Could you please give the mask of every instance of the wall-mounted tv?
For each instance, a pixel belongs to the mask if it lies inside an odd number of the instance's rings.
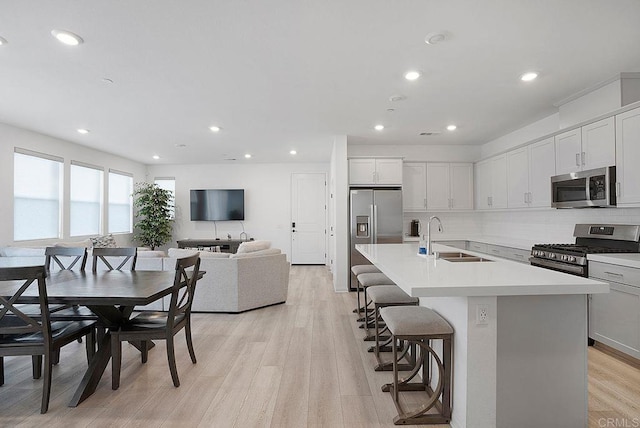
[[[203,189],[201,190],[190,190],[190,215],[192,221],[217,221],[244,220],[244,189]]]

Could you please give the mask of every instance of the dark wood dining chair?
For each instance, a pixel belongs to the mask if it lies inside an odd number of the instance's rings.
[[[77,270],[84,271],[85,269],[87,258],[87,249],[84,247],[46,247],[45,252],[45,266],[47,273],[50,272],[52,261],[61,270],[72,270],[77,266]]]
[[[168,312],[156,312],[146,311],[134,317],[117,330],[111,330],[112,370],[112,389],[118,389],[120,381],[122,346],[122,341],[141,341],[142,364],[147,361],[148,351],[148,341],[157,340],[166,340],[167,358],[174,386],[180,386],[175,360],[174,337],[184,327],[187,345],[192,362],[196,364],[196,358],[193,346],[191,332],[191,308],[196,285],[198,279],[200,262],[199,253],[192,256],[176,260],[174,283],[172,289],[170,304]]]
[[[92,253],[93,262],[92,265],[92,272],[97,273],[97,268],[100,262],[105,266],[107,270],[122,270],[131,259],[129,270],[135,271],[137,256],[137,247],[119,247],[117,248],[93,248]],[[111,263],[117,264],[115,263],[120,262],[115,269]]]
[[[73,322],[51,322],[49,310],[45,278],[45,266],[30,266],[24,267],[0,268],[0,283],[6,291],[8,286],[11,291],[0,294],[0,360],[3,364],[4,356],[32,356],[33,362],[33,376],[35,380],[42,376],[42,360],[44,356],[44,380],[41,407],[41,413],[46,413],[48,409],[52,377],[52,366],[56,355],[62,347],[82,337],[87,336],[86,345],[88,361],[93,356],[95,345],[95,322],[91,321]],[[40,312],[37,317],[25,314],[16,303],[34,282],[37,283]],[[0,385],[4,383],[4,366],[0,363]]]

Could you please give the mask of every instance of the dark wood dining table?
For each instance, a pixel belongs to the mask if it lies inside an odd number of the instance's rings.
[[[80,384],[68,406],[75,407],[94,393],[111,357],[110,335],[108,329],[117,328],[128,320],[133,312],[135,306],[149,304],[171,293],[175,275],[175,271],[110,271],[94,273],[86,272],[62,271],[51,273],[47,278],[47,291],[49,303],[60,303],[87,306],[96,315],[100,324],[107,328],[106,333],[99,342],[97,351],[91,360]],[[37,285],[33,283],[20,299],[20,303],[38,303]],[[0,285],[0,295],[10,296],[14,287],[20,286],[9,283]],[[199,272],[201,277],[205,272]]]

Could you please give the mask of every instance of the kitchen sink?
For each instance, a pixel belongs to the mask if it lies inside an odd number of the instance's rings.
[[[460,252],[442,252],[437,254],[437,258],[452,262],[491,262],[494,260],[491,260],[477,256],[472,255]]]
[[[487,259],[480,257],[470,256],[466,256],[468,257],[464,257],[440,258],[442,259],[451,262],[493,262],[493,260]]]

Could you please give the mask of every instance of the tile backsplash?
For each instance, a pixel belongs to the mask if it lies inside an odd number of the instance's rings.
[[[640,224],[640,208],[589,208],[585,209],[553,209],[482,212],[484,211],[458,212],[404,213],[404,232],[406,236],[410,229],[410,223],[412,219],[419,219],[424,229],[421,233],[426,233],[426,222],[430,216],[436,215],[441,219],[445,234],[481,235],[507,237],[517,239],[522,239],[544,243],[567,243],[574,242],[573,232],[575,223],[584,223]]]

